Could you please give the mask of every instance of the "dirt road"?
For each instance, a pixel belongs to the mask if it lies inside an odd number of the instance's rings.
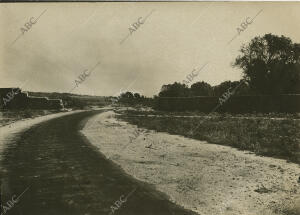
[[[11,199],[16,199],[18,195],[24,192],[16,204],[10,208],[7,214],[30,215],[89,215],[112,214],[112,206],[115,214],[132,215],[183,215],[196,214],[180,207],[169,201],[166,195],[156,190],[151,186],[141,182],[126,174],[122,169],[105,158],[96,147],[92,146],[88,141],[79,131],[84,125],[87,119],[102,111],[93,111],[91,112],[83,112],[52,119],[34,126],[26,131],[12,135],[7,141],[6,146],[2,154],[2,172],[1,177],[2,185],[3,203]]]

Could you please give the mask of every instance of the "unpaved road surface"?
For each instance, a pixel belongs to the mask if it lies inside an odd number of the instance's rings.
[[[123,199],[123,203],[113,214],[134,215],[189,215],[194,213],[172,203],[165,194],[157,191],[152,187],[135,179],[128,175],[120,168],[104,157],[96,147],[92,146],[80,132],[88,118],[104,110],[99,111],[81,112],[52,119],[35,125],[29,129],[12,134],[8,137],[2,137],[1,141],[6,141],[1,143],[4,147],[1,157],[2,203],[6,202],[14,196],[23,193],[18,202],[5,214],[32,215],[90,215],[111,214],[111,208],[117,200]],[[12,123],[11,128],[13,133],[14,126]]]
[[[271,215],[279,214],[284,215],[300,215],[300,183],[297,182],[300,175],[299,164],[288,163],[284,160],[267,157],[260,157],[248,152],[239,151],[230,147],[212,144],[175,135],[138,128],[123,121],[116,120],[114,111],[109,111],[98,115],[90,119],[83,130],[83,134],[109,159],[118,164],[129,174],[140,180],[148,183],[169,196],[173,202],[202,215]]]

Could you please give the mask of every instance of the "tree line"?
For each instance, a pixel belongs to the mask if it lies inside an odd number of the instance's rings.
[[[235,93],[237,95],[270,95],[293,94],[300,94],[300,44],[291,42],[293,41],[289,38],[284,36],[278,36],[270,34],[267,34],[262,37],[258,36],[252,39],[249,44],[241,46],[240,55],[235,60],[232,66],[242,69],[243,78],[239,81],[225,81],[216,86],[212,86],[204,81],[196,82],[189,87],[188,85],[177,82],[171,84],[163,85],[157,97],[180,97],[203,96],[214,96],[219,97],[230,89],[235,89],[238,85],[238,88]]]
[[[291,39],[287,37],[270,34],[266,34],[263,36],[258,36],[254,38],[247,44],[242,45],[240,49],[240,53],[234,61],[231,66],[239,68],[242,70],[242,79],[238,81],[225,81],[216,86],[212,86],[208,83],[201,81],[194,83],[190,87],[185,83],[176,82],[172,84],[163,85],[158,95],[153,97],[155,98],[160,97],[185,97],[204,96],[221,97],[225,93],[233,90],[235,95],[272,95],[295,94],[300,94],[300,43],[293,43]],[[151,103],[151,99],[137,93],[129,92],[125,92],[120,95],[118,101],[122,103],[133,104],[144,104],[146,105]]]

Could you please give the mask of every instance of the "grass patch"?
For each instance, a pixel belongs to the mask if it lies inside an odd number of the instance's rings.
[[[286,159],[290,161],[300,163],[300,120],[296,120],[290,116],[285,117],[281,114],[279,119],[272,119],[260,116],[256,117],[247,115],[236,116],[232,116],[227,114],[213,114],[208,117],[203,115],[199,117],[171,117],[165,113],[163,114],[156,114],[152,112],[147,115],[142,112],[135,112],[124,112],[120,115],[116,116],[121,119],[137,126],[161,132],[167,132],[171,134],[176,134],[200,140],[204,140],[210,143],[232,146],[242,150],[248,150],[254,152],[259,155],[273,156]],[[279,117],[271,115],[273,117]]]

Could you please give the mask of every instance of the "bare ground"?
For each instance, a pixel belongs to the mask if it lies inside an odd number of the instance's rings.
[[[300,174],[300,168],[298,164],[288,163],[284,160],[267,157],[260,157],[246,151],[239,151],[230,147],[212,144],[175,135],[170,135],[166,133],[156,132],[138,128],[125,122],[116,120],[114,111],[109,111],[91,118],[82,131],[85,136],[108,158],[118,164],[129,174],[142,181],[152,184],[159,190],[167,194],[173,202],[203,215],[221,214],[240,215],[273,215],[277,214],[300,215],[300,185],[297,181]]]

